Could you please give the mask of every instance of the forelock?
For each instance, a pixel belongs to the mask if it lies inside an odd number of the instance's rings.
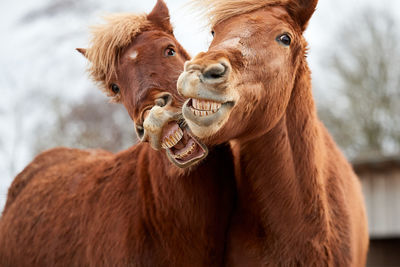
[[[213,26],[221,22],[234,16],[243,14],[251,12],[267,6],[286,5],[291,1],[289,0],[193,0],[194,6],[199,7],[202,11],[203,15],[209,20],[209,25]]]
[[[116,77],[116,70],[119,57],[123,49],[131,43],[133,38],[150,26],[150,24],[145,14],[114,14],[104,17],[105,23],[97,25],[91,27],[91,33],[92,37],[89,44],[89,48],[87,49],[86,56],[90,62],[89,72],[94,81],[99,82],[107,91],[107,87],[113,76]]]

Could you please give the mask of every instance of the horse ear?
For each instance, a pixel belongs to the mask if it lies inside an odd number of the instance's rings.
[[[315,10],[318,2],[318,0],[291,0],[293,1],[289,1],[287,8],[289,13],[293,18],[300,26],[303,32],[307,27],[308,23],[308,22]]]
[[[152,22],[156,25],[160,27],[167,32],[171,33],[172,35],[173,31],[172,26],[170,22],[170,18],[169,11],[167,6],[163,0],[157,0],[157,2],[151,13],[147,15],[147,19]]]
[[[87,49],[81,48],[76,48],[77,51],[87,58],[87,53],[86,55]]]

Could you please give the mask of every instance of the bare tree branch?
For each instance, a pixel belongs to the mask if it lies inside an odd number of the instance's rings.
[[[335,45],[335,50],[328,52],[328,66],[332,74],[336,76],[338,83],[332,86],[334,91],[339,84],[339,90],[348,102],[347,107],[339,112],[333,112],[328,109],[326,104],[319,106],[320,116],[340,144],[351,157],[360,157],[396,153],[400,153],[400,68],[398,62],[400,62],[400,33],[394,17],[388,12],[368,9],[352,20],[352,24],[344,24],[342,30],[338,35],[341,42]]]

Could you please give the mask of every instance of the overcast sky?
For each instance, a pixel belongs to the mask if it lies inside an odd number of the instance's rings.
[[[93,90],[94,86],[85,74],[86,60],[73,49],[77,47],[86,47],[88,40],[88,26],[100,21],[100,15],[112,12],[149,12],[157,1],[129,0],[131,1],[87,0],[78,1],[74,0],[14,0],[12,1],[0,1],[0,9],[2,13],[0,20],[0,33],[2,37],[0,44],[0,147],[1,151],[0,156],[0,210],[3,203],[1,197],[12,180],[14,174],[10,174],[6,163],[14,147],[17,154],[15,158],[16,171],[20,171],[32,159],[26,148],[29,141],[30,127],[37,120],[46,120],[49,112],[41,109],[40,98],[36,103],[30,94],[35,94],[36,90],[44,90],[51,95],[60,95],[66,98],[79,98],[87,90]],[[314,81],[318,81],[319,87],[323,88],[323,77],[319,62],[324,61],[324,49],[335,46],[335,42],[341,42],[333,37],[345,21],[351,21],[353,15],[367,6],[376,9],[387,9],[400,16],[400,0],[320,0],[317,9],[306,33],[306,37],[310,44],[309,60],[313,74]],[[195,18],[184,0],[166,0],[169,7],[176,37],[192,55],[207,49],[211,37],[205,23]],[[54,13],[41,18],[39,10],[44,7],[55,3],[66,5],[62,11],[54,9]],[[16,120],[28,117],[22,129],[16,130]],[[29,101],[20,103],[22,98],[28,96]]]

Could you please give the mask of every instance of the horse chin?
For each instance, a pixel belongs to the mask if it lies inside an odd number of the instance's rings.
[[[233,101],[222,103],[219,109],[211,114],[199,113],[194,110],[191,103],[192,99],[190,99],[185,102],[182,109],[182,113],[191,130],[194,134],[200,138],[206,138],[211,136],[218,132],[227,121],[234,106],[234,102]]]
[[[183,135],[181,139],[173,146],[166,149],[167,155],[170,161],[178,167],[181,168],[185,168],[190,167],[202,161],[208,154],[208,147],[204,144],[193,135],[191,133],[188,127],[186,125],[183,129]]]

